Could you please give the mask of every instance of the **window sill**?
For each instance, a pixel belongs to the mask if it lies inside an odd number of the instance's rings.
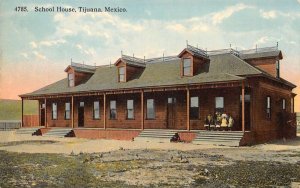
[[[157,120],[154,118],[147,118],[144,120]]]
[[[135,118],[129,118],[131,119],[127,118],[126,120],[135,120]]]

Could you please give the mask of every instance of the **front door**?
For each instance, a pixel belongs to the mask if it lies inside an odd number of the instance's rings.
[[[78,127],[84,127],[84,102],[80,102],[79,104],[78,111]]]
[[[252,100],[250,100],[251,96],[248,94],[246,94],[245,97],[245,130],[248,131],[250,130],[251,122],[251,110],[250,110],[251,105],[250,101]],[[240,103],[240,110],[241,108],[240,112],[241,126],[242,126],[242,103]],[[242,127],[240,128],[242,129]]]
[[[176,98],[174,97],[170,97],[168,98],[167,107],[167,128],[170,129],[175,129],[175,124],[176,120],[175,122],[176,116]]]
[[[45,104],[41,104],[40,109],[40,126],[45,126]]]

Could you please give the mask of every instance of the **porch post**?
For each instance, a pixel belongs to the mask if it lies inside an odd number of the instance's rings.
[[[103,114],[104,118],[103,116],[104,129],[106,129],[106,93],[104,93],[103,96],[103,108],[104,108],[103,113],[104,115]]]
[[[41,100],[38,100],[38,125],[41,126],[41,109],[40,106],[41,108],[40,101]]]
[[[71,103],[71,118],[72,124],[72,128],[74,128],[74,97],[72,94]]]
[[[243,80],[242,85],[242,131],[245,132],[245,84]]]
[[[47,101],[45,97],[44,101],[45,105],[45,127],[47,128],[48,127],[47,118]]]
[[[22,128],[24,125],[24,116],[23,118],[24,114],[24,102],[22,97],[21,100],[22,98],[21,107],[22,108],[21,112],[22,110],[21,115],[22,115],[21,126]]]
[[[190,128],[190,95],[189,88],[187,88],[187,93],[186,97],[187,97],[186,99],[187,103],[187,107],[186,105],[187,109],[187,129],[189,132]]]
[[[143,131],[144,127],[144,92],[142,89],[141,94],[141,128]]]

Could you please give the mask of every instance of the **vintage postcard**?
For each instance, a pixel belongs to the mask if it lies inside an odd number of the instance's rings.
[[[25,187],[208,187],[300,187],[300,127],[300,78],[300,0],[279,1],[275,0],[233,0],[229,1],[213,0],[152,0],[80,0],[47,0],[0,0],[0,188]]]

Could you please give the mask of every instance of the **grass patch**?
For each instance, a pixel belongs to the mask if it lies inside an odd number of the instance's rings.
[[[0,99],[0,120],[20,120],[21,118],[21,100],[16,100]],[[24,114],[32,115],[33,114],[38,114],[38,101],[33,101],[35,100],[29,101],[31,100],[25,100],[24,103]]]
[[[111,182],[105,181],[94,175],[94,168],[93,164],[84,163],[81,159],[81,157],[75,156],[66,156],[59,154],[37,154],[19,153],[0,151],[0,187],[71,187],[75,188],[92,187],[133,187],[125,185],[123,182]]]

